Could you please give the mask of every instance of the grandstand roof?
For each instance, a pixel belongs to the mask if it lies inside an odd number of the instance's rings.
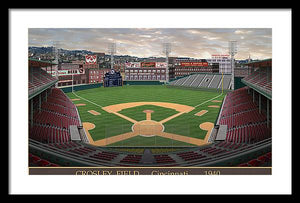
[[[28,60],[30,68],[31,67],[45,67],[53,65],[57,65],[58,64],[50,61],[46,61],[35,59],[29,58]]]
[[[265,66],[267,65],[268,66],[272,66],[272,58],[268,58],[270,59],[258,60],[259,61],[254,61],[250,62],[244,64],[247,65],[258,67]]]

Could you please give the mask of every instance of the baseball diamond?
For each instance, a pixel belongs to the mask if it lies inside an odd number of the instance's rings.
[[[222,101],[225,95],[218,92],[214,92],[187,90],[168,88],[164,86],[139,85],[141,86],[128,86],[109,88],[98,88],[79,91],[75,93],[66,93],[77,107],[84,127],[88,134],[89,142],[94,145],[99,146],[192,146],[198,146],[205,145],[212,129],[215,121],[219,112],[219,108],[207,108],[213,105],[216,100]],[[200,111],[207,111],[207,113],[201,117],[194,115]],[[94,124],[93,128],[87,127],[86,123]],[[98,116],[87,112],[94,111],[98,112]],[[86,105],[77,105],[83,103]]]

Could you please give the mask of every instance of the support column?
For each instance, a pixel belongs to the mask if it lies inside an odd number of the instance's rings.
[[[31,127],[33,127],[33,99],[31,99],[30,102],[30,109],[31,107],[30,113],[30,117]]]
[[[41,112],[41,94],[39,94],[39,112]]]
[[[269,128],[270,121],[270,117],[269,113],[270,113],[269,107],[269,105],[270,107],[269,102],[271,100],[267,99],[267,127]]]
[[[48,90],[48,89],[44,92],[46,93],[45,98],[46,103],[47,102]]]
[[[259,94],[259,113],[261,113],[261,94]]]

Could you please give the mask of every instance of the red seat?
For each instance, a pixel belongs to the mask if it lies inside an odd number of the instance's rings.
[[[258,166],[262,163],[261,162],[255,159],[252,160],[247,163],[251,166]]]

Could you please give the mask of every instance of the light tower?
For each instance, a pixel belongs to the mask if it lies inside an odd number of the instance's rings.
[[[166,82],[169,82],[169,58],[168,60],[169,55],[171,52],[171,44],[169,43],[163,43],[163,52],[166,56],[166,61],[167,65],[166,72]]]
[[[58,41],[54,41],[53,44],[53,49],[54,59],[54,63],[57,64],[55,70],[55,78],[58,79],[58,73],[59,57],[59,50],[60,42]],[[55,86],[58,87],[58,83],[56,83]],[[52,72],[51,73],[52,75]]]
[[[237,41],[229,41],[229,53],[231,57],[231,62],[232,78],[232,90],[234,90],[234,56],[237,52]]]
[[[108,52],[110,53],[111,57],[111,69],[113,69],[114,61],[113,62],[113,57],[116,52],[116,44],[114,43],[109,43],[108,48]]]

